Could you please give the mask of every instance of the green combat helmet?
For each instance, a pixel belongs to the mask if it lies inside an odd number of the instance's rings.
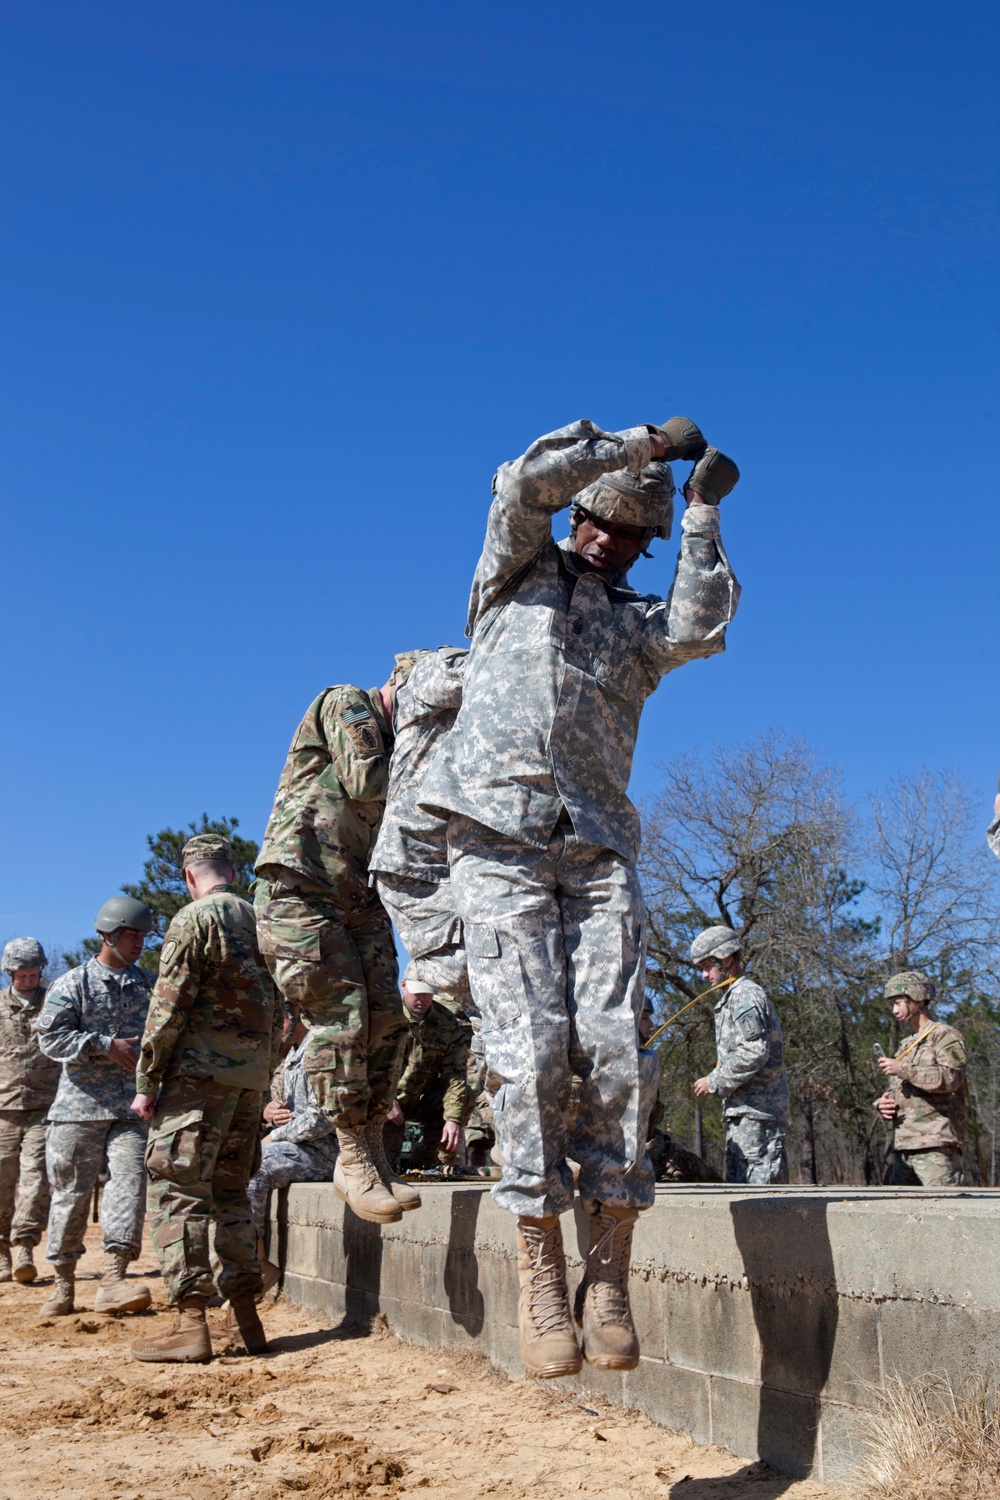
[[[690,948],[690,961],[694,964],[698,964],[710,957],[723,959],[742,950],[742,938],[732,928],[719,924],[703,930],[693,941]]]
[[[919,1004],[927,1006],[933,1003],[936,991],[933,981],[921,971],[903,971],[892,976],[887,982],[884,988],[885,998],[889,1000],[904,996]]]
[[[96,931],[104,937],[109,937],[122,928],[127,928],[147,934],[153,930],[153,913],[151,909],[136,899],[125,895],[111,897],[102,907],[95,918],[94,924]]]
[[[47,961],[46,955],[40,943],[34,937],[21,937],[9,940],[4,948],[0,965],[5,971],[12,974],[18,969],[45,968]]]

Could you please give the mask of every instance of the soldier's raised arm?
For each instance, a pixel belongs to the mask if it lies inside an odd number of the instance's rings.
[[[493,481],[494,498],[489,515],[486,538],[473,583],[468,622],[469,635],[482,614],[551,539],[552,516],[568,507],[575,495],[607,473],[625,469],[637,475],[665,445],[647,425],[607,434],[590,421],[582,420],[537,439],[519,459],[501,465]]]

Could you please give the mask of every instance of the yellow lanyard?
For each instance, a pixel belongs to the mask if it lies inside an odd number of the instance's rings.
[[[932,1022],[901,1052],[897,1054],[895,1061],[900,1061],[904,1058],[911,1052],[936,1028],[939,1023]]]
[[[722,990],[735,983],[740,976],[734,976],[727,978],[697,995],[658,1028],[643,1045],[647,1048],[651,1047],[662,1035],[670,1025],[700,1000],[718,990]]]

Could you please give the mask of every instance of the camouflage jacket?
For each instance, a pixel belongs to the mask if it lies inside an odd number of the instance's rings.
[[[338,1147],[334,1125],[318,1106],[304,1067],[304,1054],[309,1040],[308,1035],[299,1046],[292,1049],[285,1059],[282,1085],[279,1091],[281,1101],[286,1103],[293,1112],[292,1119],[283,1125],[272,1128],[269,1133],[269,1140],[297,1144],[308,1144],[311,1148],[329,1156],[331,1168],[336,1159]]]
[[[0,992],[0,1109],[32,1111],[50,1107],[55,1097],[61,1070],[59,1064],[44,1055],[39,1046],[36,1027],[46,991],[41,985],[29,1005],[19,1002],[11,986]]]
[[[1000,859],[1000,817],[996,817],[990,825],[987,831],[987,839],[989,847],[996,856]]]
[[[509,837],[544,848],[564,806],[579,838],[636,858],[640,820],[626,793],[642,706],[664,674],[683,663],[723,651],[726,626],[735,613],[739,590],[719,540],[719,509],[697,503],[687,508],[682,525],[682,541],[670,597],[641,596],[622,581],[614,584],[588,568],[565,543],[554,544],[551,518],[602,474],[625,468],[638,473],[650,460],[650,436],[643,427],[612,435],[583,420],[536,441],[522,458],[502,466],[496,476],[485,544],[473,582],[469,619],[472,643],[465,674],[463,701],[454,727],[443,741],[425,780],[421,802],[465,815]]]
[[[223,884],[180,909],[168,927],[160,957],[159,971],[145,1027],[136,1077],[137,1091],[151,1094],[176,1079],[211,1081],[240,1089],[265,1091],[278,1053],[283,1012],[258,945],[253,907],[230,886]]]
[[[717,1063],[707,1080],[710,1091],[723,1098],[725,1118],[747,1116],[755,1119],[788,1122],[789,1092],[783,1064],[783,1041],[779,1018],[764,990],[748,977],[742,976],[724,992],[714,1007]]]
[[[443,1096],[444,1120],[465,1124],[473,1108],[475,1097],[467,1082],[467,1071],[472,1031],[471,1024],[436,996],[422,1020],[411,1019],[403,1069],[397,1089],[396,1100],[405,1116],[409,1117],[426,1095]]]
[[[383,815],[388,788],[391,736],[385,721],[378,689],[362,690],[353,686],[336,686],[325,689],[309,707],[294,736],[281,776],[255,870],[269,879],[293,877],[296,883],[333,897],[336,904],[350,910],[369,905],[374,899],[368,883],[369,861]]]
[[[385,816],[371,860],[371,871],[399,874],[430,882],[442,882],[448,878],[447,845],[447,818],[441,811],[421,807],[419,801],[425,772],[438,743],[453,725],[460,705],[467,651],[447,646],[420,656],[406,684],[397,694],[394,719],[394,739]],[[447,934],[441,939],[441,947],[451,940]]]
[[[954,1028],[939,1022],[930,1024],[930,1029],[916,1047],[909,1051],[915,1038],[909,1034],[901,1043],[896,1055],[906,1052],[899,1075],[888,1079],[888,1086],[897,1106],[894,1141],[896,1149],[904,1151],[953,1147],[961,1150],[964,1142],[966,1053],[963,1037]]]
[[[136,1090],[134,1074],[112,1062],[108,1054],[112,1040],[141,1037],[151,999],[152,979],[136,964],[115,972],[93,958],[56,979],[47,992],[37,1026],[40,1048],[47,1057],[62,1063],[62,1072],[49,1117],[51,1121],[124,1120],[137,1121],[129,1109]]]

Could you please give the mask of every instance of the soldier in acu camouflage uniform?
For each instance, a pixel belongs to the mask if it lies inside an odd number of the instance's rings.
[[[460,705],[467,651],[444,647],[415,655],[408,680],[396,695],[394,714],[394,741],[385,816],[369,865],[383,903],[392,918],[420,979],[430,985],[432,992],[447,992],[463,1010],[469,1010],[470,998],[461,922],[455,913],[449,878],[446,813],[420,806],[423,778],[437,745],[453,725]]]
[[[1000,859],[1000,792],[994,799],[994,817],[987,831],[987,842],[992,852]]]
[[[690,957],[708,984],[722,990],[715,1004],[716,1066],[709,1075],[694,1082],[696,1097],[721,1096],[726,1130],[725,1182],[764,1185],[788,1182],[785,1145],[790,1094],[783,1064],[783,1042],[779,1018],[764,990],[743,973],[740,936],[721,924],[704,930],[691,944]]]
[[[153,1238],[170,1301],[179,1311],[175,1332],[133,1345],[135,1358],[158,1361],[205,1361],[213,1355],[204,1310],[215,1289],[210,1262],[210,1231],[214,1224],[214,1248],[222,1266],[218,1290],[228,1298],[248,1352],[261,1352],[267,1344],[254,1301],[262,1282],[247,1186],[259,1162],[259,1131],[262,1101],[280,1045],[283,1014],[257,942],[253,908],[232,886],[235,873],[229,842],[213,834],[198,834],[182,850],[182,866],[192,901],[176,914],[167,930],[136,1072],[135,1113],[152,1122],[146,1159]]]
[[[258,875],[255,900],[261,946],[280,991],[311,1025],[304,1062],[316,1100],[336,1128],[340,1150],[334,1178],[334,1189],[360,1217],[376,1222],[397,1222],[403,1210],[419,1207],[419,1194],[392,1174],[382,1152],[382,1129],[394,1098],[406,1028],[398,987],[398,970],[390,921],[369,880],[369,862],[384,812],[389,780],[393,696],[405,677],[413,655],[402,658],[385,688],[328,687],[309,707],[292,740],[255,868]]]
[[[151,978],[136,964],[154,920],[149,908],[131,897],[117,896],[105,903],[94,922],[103,942],[97,957],[59,977],[48,990],[37,1025],[41,1051],[63,1066],[56,1097],[50,1109],[45,1161],[52,1192],[46,1255],[55,1268],[55,1287],[41,1309],[43,1317],[74,1311],[75,1263],[82,1253],[91,1194],[106,1162],[109,1177],[100,1202],[105,1266],[94,1310],[114,1312],[142,1311],[152,1301],[148,1287],[126,1285],[126,1266],[140,1253],[145,1205],[145,1178],[143,1167],[147,1127],[131,1110],[138,1042],[150,1002]]]
[[[635,867],[640,824],[626,791],[642,705],[667,671],[722,650],[739,591],[719,541],[717,501],[735,485],[738,471],[684,418],[663,429],[645,426],[610,434],[583,420],[542,438],[496,474],[485,545],[473,582],[462,706],[425,779],[420,804],[447,811],[452,894],[463,924],[472,994],[482,1013],[485,1060],[500,1085],[492,1108],[504,1173],[494,1192],[499,1203],[518,1216],[521,1355],[527,1374],[547,1377],[574,1373],[582,1363],[567,1299],[559,1216],[573,1201],[569,1153],[580,1165],[579,1190],[592,1222],[581,1317],[586,1358],[602,1368],[633,1368],[639,1357],[626,1294],[632,1230],[638,1210],[653,1203],[653,1181],[644,1146],[656,1075],[640,1060],[636,1027],[643,994],[643,901]],[[655,535],[669,535],[674,486],[667,458],[699,459],[689,480],[680,554],[670,600],[638,595],[626,582],[627,571]],[[567,1136],[566,1111],[574,1071],[582,1080],[574,1137]],[[570,536],[557,546],[552,535],[553,516],[571,505]]]
[[[10,986],[0,994],[0,1281],[32,1282],[37,1274],[31,1250],[39,1243],[47,1221],[50,1196],[45,1164],[45,1136],[47,1115],[57,1090],[61,1067],[41,1053],[35,1029],[46,991],[40,980],[47,956],[35,938],[23,937],[10,940],[3,949],[2,966],[10,978]],[[16,1248],[13,1269],[11,1263],[11,1243]]]
[[[923,1186],[961,1186],[965,1119],[966,1048],[960,1032],[928,1015],[935,994],[933,982],[919,971],[906,971],[891,977],[884,989],[897,1022],[912,1034],[903,1038],[895,1058],[881,1057],[877,1064],[887,1079],[888,1089],[874,1104],[885,1120],[895,1123],[895,1159],[891,1180],[896,1185],[905,1185],[914,1178]]]
[[[463,1143],[463,1131],[475,1100],[467,1081],[472,1029],[454,996],[442,991],[436,995],[430,984],[416,977],[416,965],[411,962],[402,985],[403,1002],[410,1020],[408,1043],[402,1072],[385,1135],[390,1160],[398,1154],[406,1122],[418,1123],[424,1128],[421,1146],[410,1166],[421,1167],[452,1164]]]

